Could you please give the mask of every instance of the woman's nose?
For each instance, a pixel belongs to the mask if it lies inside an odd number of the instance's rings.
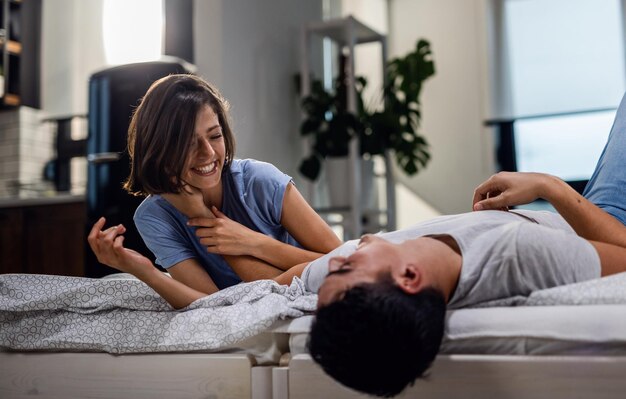
[[[201,138],[200,148],[201,152],[203,155],[212,156],[215,152],[209,140],[205,138],[203,138],[202,140]]]

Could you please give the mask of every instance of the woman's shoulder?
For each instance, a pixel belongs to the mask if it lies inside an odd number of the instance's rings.
[[[291,177],[287,175],[271,163],[266,162],[253,159],[236,159],[232,161],[231,170],[233,177],[242,179],[245,184],[253,184],[257,182],[274,181],[291,180]]]
[[[148,219],[156,217],[161,218],[165,215],[170,215],[172,212],[172,205],[159,195],[150,195],[145,198],[137,208],[134,215],[134,220]]]
[[[271,163],[249,158],[244,159],[233,159],[231,165],[231,170],[234,172],[249,173],[253,173],[259,171],[279,171],[279,169]]]

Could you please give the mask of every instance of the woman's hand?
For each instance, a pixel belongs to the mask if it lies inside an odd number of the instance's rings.
[[[206,292],[199,291],[184,284],[170,277],[156,269],[150,260],[137,252],[123,247],[123,234],[126,230],[123,225],[114,226],[102,231],[106,219],[102,217],[93,226],[88,237],[89,244],[96,255],[99,262],[115,268],[120,271],[132,274],[148,285],[169,303],[175,309],[186,307],[194,301],[218,290],[210,278],[206,275],[210,284],[207,289],[205,285]]]
[[[509,206],[521,205],[529,203],[539,198],[545,198],[550,185],[550,180],[555,178],[547,174],[535,173],[509,172],[501,172],[492,176],[475,189],[473,199],[473,210],[477,211],[482,210],[508,209]]]
[[[193,218],[189,220],[188,225],[197,227],[196,234],[200,239],[200,243],[206,247],[209,253],[224,255],[248,255],[255,256],[255,250],[260,247],[260,242],[267,237],[250,229],[237,222],[232,220],[222,213],[216,207],[212,207],[211,211],[215,218]]]
[[[122,235],[126,230],[123,225],[112,226],[105,230],[102,229],[105,223],[105,218],[101,217],[93,226],[88,237],[88,243],[95,254],[99,262],[105,264],[123,272],[130,273],[138,277],[143,273],[154,270],[154,266],[148,258],[131,249],[123,247],[124,236]]]

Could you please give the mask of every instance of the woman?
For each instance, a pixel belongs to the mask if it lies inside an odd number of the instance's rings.
[[[149,89],[136,110],[130,123],[128,145],[131,162],[131,173],[124,186],[131,194],[148,196],[136,211],[134,218],[138,231],[156,258],[156,263],[165,268],[174,279],[195,290],[208,294],[243,281],[275,277],[294,265],[310,261],[338,246],[341,242],[328,226],[304,200],[289,177],[270,164],[251,160],[234,159],[235,142],[227,113],[227,104],[216,89],[201,78],[190,75],[171,75],[155,82]],[[119,251],[123,238],[124,227],[120,225],[102,231],[105,222],[102,218],[95,226],[98,234],[90,235],[89,243],[101,262],[122,270],[126,262],[141,255],[128,251]]]

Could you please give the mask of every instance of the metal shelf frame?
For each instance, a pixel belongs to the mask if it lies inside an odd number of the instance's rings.
[[[387,45],[386,36],[377,32],[351,16],[344,18],[312,23],[303,27],[301,33],[301,62],[300,66],[301,92],[303,98],[310,94],[311,80],[310,82],[311,42],[313,36],[327,37],[348,51],[349,57],[347,76],[348,95],[347,104],[348,110],[356,114],[357,110],[357,102],[354,71],[355,62],[354,51],[357,45],[366,43],[379,42],[381,46],[381,60],[383,69],[383,81],[385,77],[384,71],[387,58]],[[346,216],[342,224],[344,228],[344,239],[353,239],[359,237],[363,231],[363,220],[364,210],[361,201],[361,157],[359,153],[359,138],[354,138],[349,145],[349,174],[351,178],[349,182],[350,206],[337,212]],[[396,226],[395,203],[395,184],[390,154],[387,150],[384,155],[385,171],[386,209],[382,211],[386,216],[385,230],[394,230]],[[334,212],[332,208],[316,209],[319,213],[329,213]],[[311,200],[312,186],[316,183],[309,183],[309,200]],[[368,213],[373,213],[370,209]]]

